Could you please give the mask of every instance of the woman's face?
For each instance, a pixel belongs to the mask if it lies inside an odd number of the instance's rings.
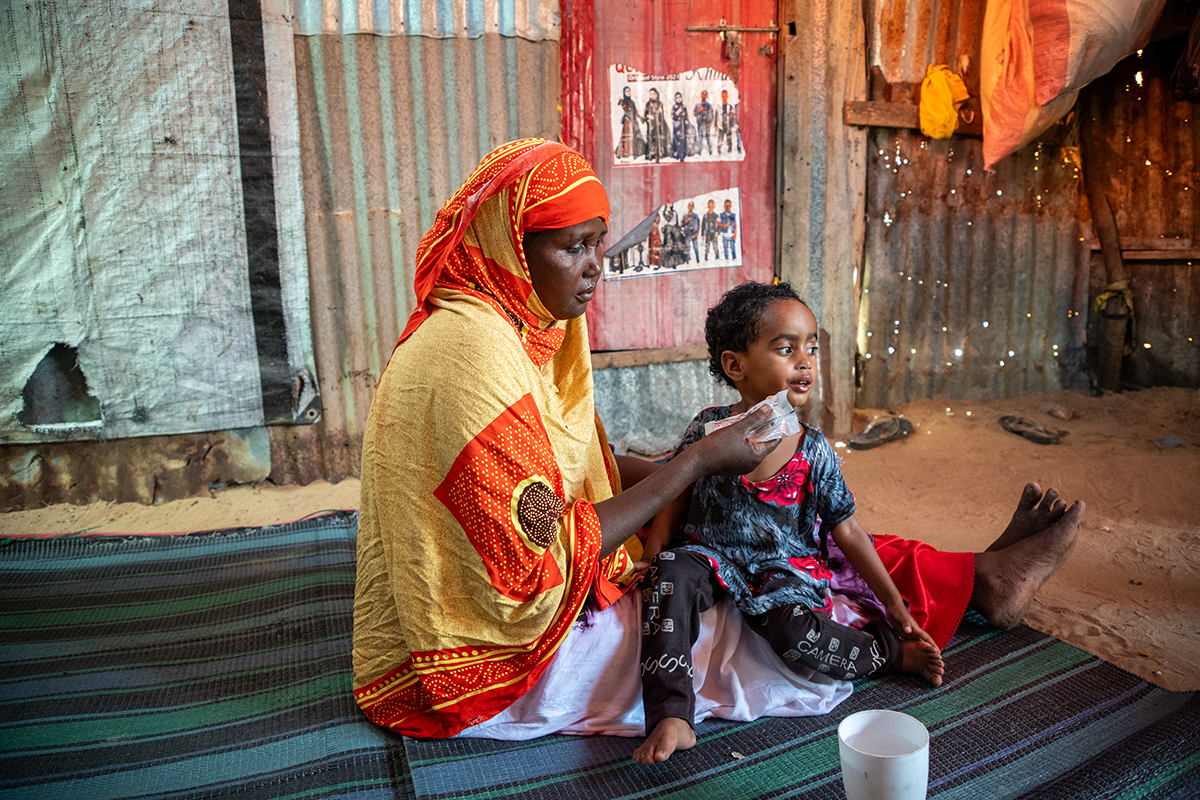
[[[556,319],[564,320],[576,318],[584,314],[597,286],[601,272],[602,242],[608,227],[600,217],[565,228],[525,233],[523,240],[523,247],[534,290],[545,307]]]

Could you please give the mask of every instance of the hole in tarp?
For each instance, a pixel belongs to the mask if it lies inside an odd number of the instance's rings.
[[[24,407],[17,415],[18,420],[25,426],[95,422],[102,420],[100,401],[90,393],[86,377],[78,364],[78,349],[63,343],[56,343],[38,365],[22,391]]]

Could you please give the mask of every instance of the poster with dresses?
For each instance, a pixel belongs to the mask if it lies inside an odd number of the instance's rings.
[[[742,225],[739,189],[735,187],[678,200],[655,208],[633,228],[605,250],[603,280],[610,280],[668,274],[708,268],[742,266]]]
[[[744,161],[744,152],[739,124],[740,98],[737,88],[727,75],[708,67],[683,73],[657,76],[644,74],[623,65],[611,65],[609,71],[610,83],[612,140],[614,144],[614,166],[654,165],[706,161]]]

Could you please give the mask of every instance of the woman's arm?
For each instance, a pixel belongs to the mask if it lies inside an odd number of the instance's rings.
[[[862,577],[884,606],[887,612],[889,622],[902,638],[923,640],[936,647],[936,643],[913,619],[902,597],[883,564],[870,537],[852,514],[832,531],[833,539],[845,555],[855,570]]]
[[[594,508],[601,524],[602,536],[600,557],[607,556],[634,534],[647,521],[683,492],[699,477],[710,474],[744,474],[750,471],[778,445],[778,440],[765,443],[750,442],[746,437],[769,417],[771,410],[766,406],[736,423],[704,437],[667,463],[620,494],[596,504]]]

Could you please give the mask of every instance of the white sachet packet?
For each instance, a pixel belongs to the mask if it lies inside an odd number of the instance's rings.
[[[773,441],[797,433],[801,430],[801,425],[794,408],[787,402],[787,388],[753,406],[748,412],[720,420],[709,421],[705,425],[705,435],[735,423],[764,406],[769,406],[772,411],[771,418],[751,432],[747,439],[754,442],[764,442]]]

